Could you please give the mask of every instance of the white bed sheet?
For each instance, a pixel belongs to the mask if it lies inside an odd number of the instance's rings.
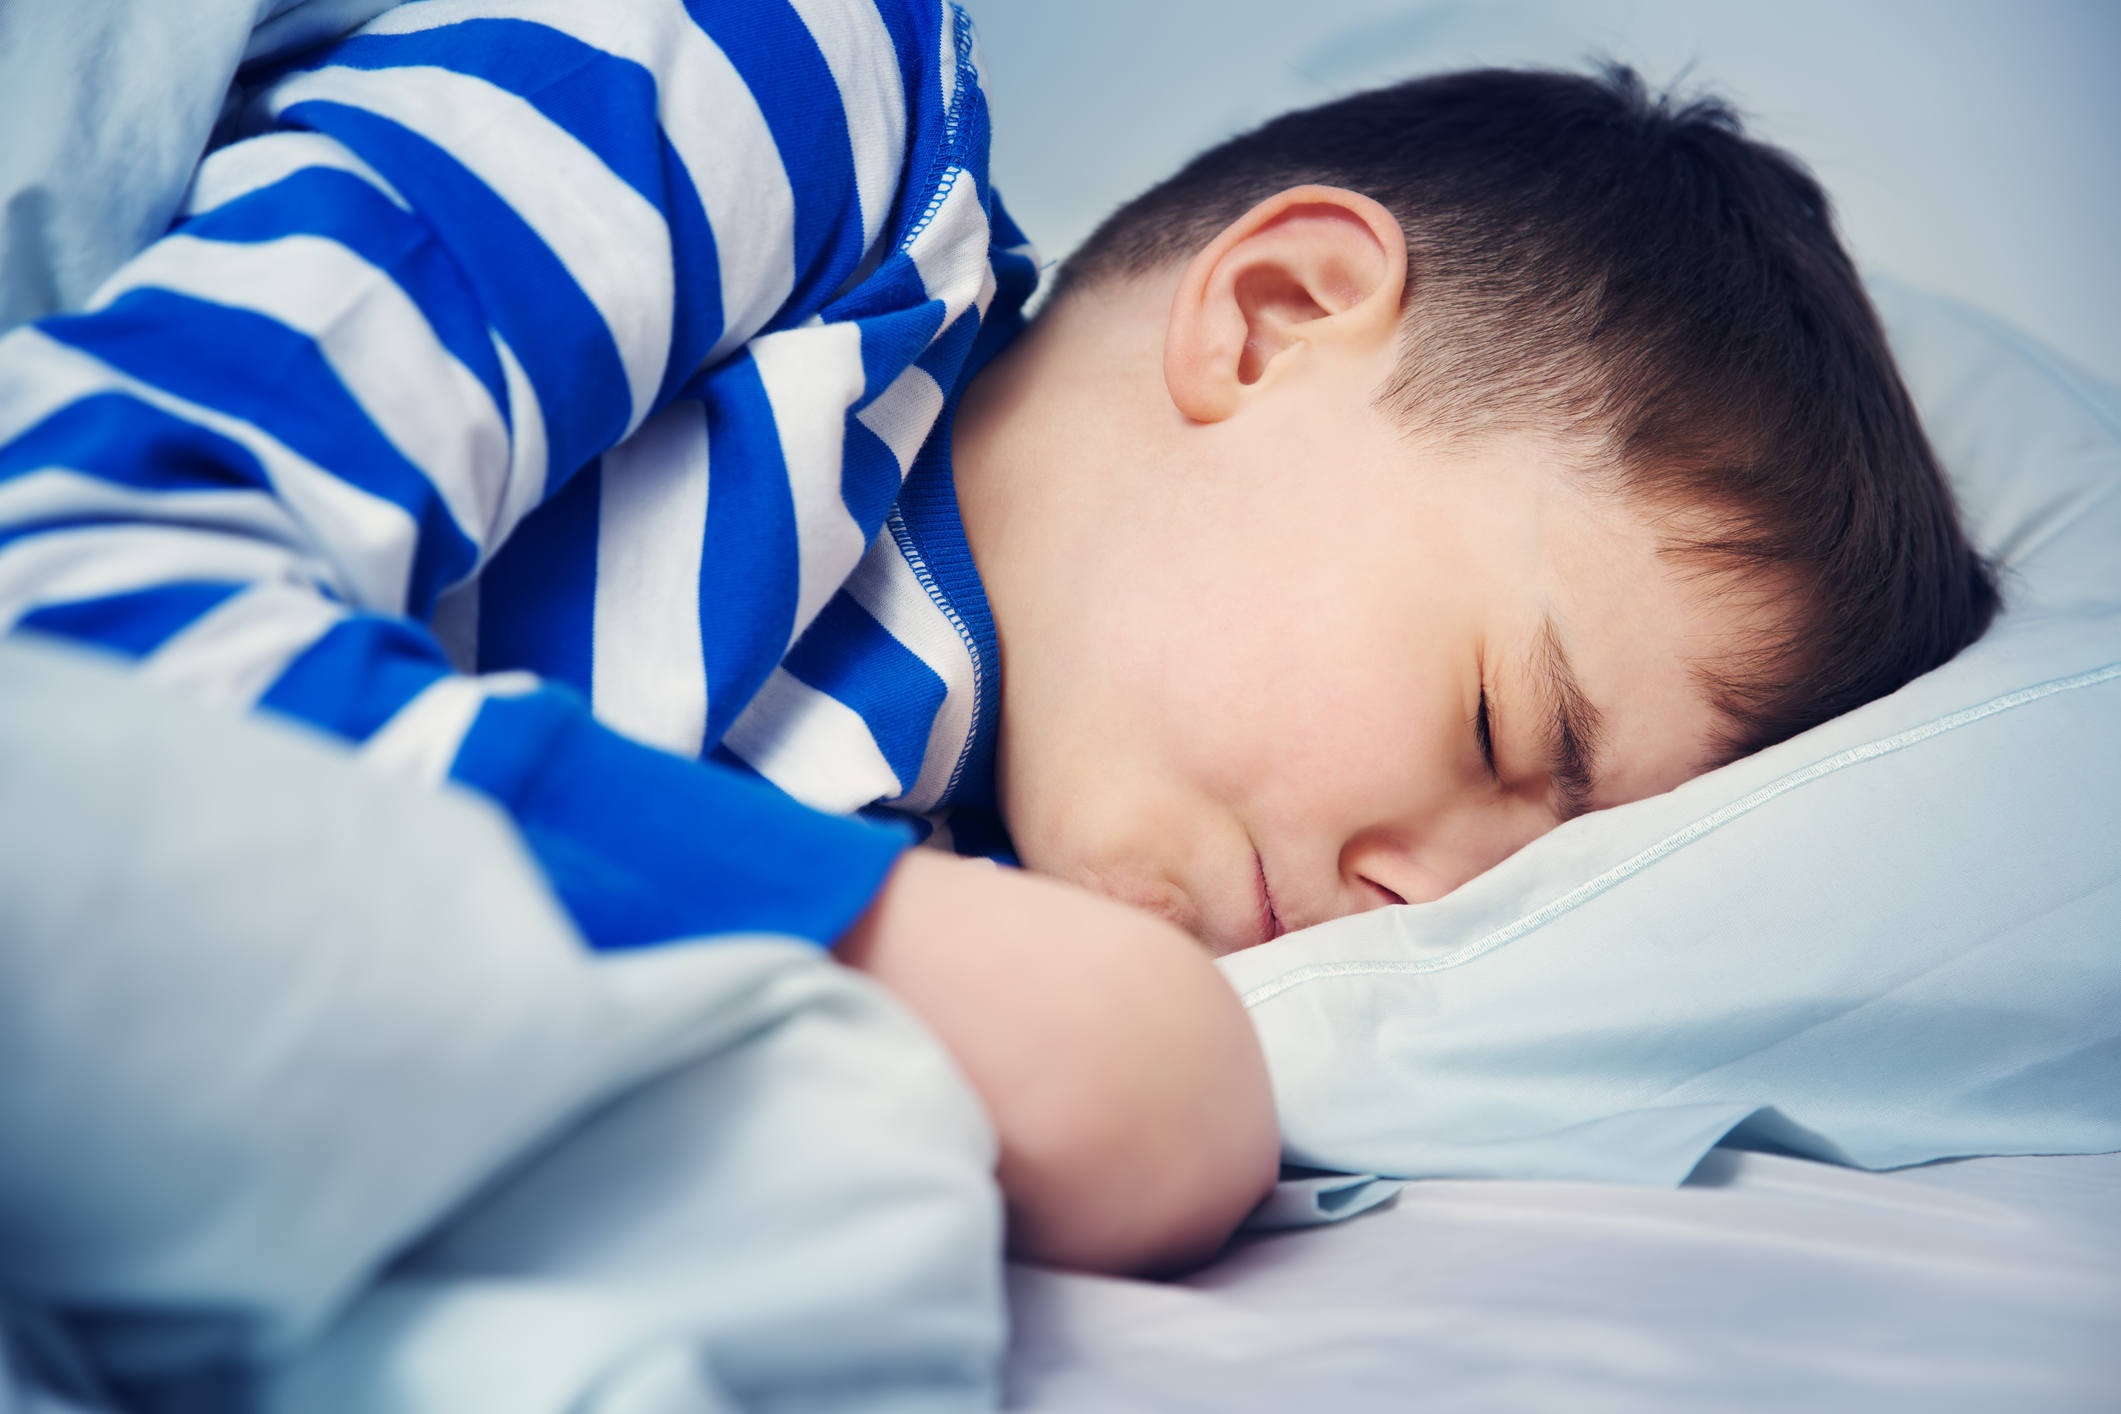
[[[1428,1181],[1410,1185],[1393,1203],[1337,1226],[1242,1239],[1212,1267],[1171,1285],[1015,1268],[1008,1408],[1021,1414],[1108,1414],[1325,1410],[1572,1414],[1728,1411],[2113,1411],[2121,1394],[2121,1156],[1974,1159],[1877,1174],[1766,1154],[1717,1149],[1678,1190],[1568,1182]]]

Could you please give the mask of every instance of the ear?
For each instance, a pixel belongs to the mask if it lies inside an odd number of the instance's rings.
[[[1405,239],[1398,223],[1378,202],[1353,191],[1327,186],[1302,186],[1283,191],[1249,210],[1190,262],[1178,285],[1167,327],[1163,361],[1167,387],[1177,409],[1198,422],[1218,422],[1234,414],[1251,397],[1268,389],[1307,352],[1328,349],[1362,355],[1395,346],[1406,273]]]

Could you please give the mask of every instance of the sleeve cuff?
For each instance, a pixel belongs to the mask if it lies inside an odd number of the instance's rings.
[[[632,741],[597,723],[579,697],[551,686],[528,696],[487,700],[451,768],[453,778],[490,796],[507,810],[558,896],[595,950],[614,951],[716,933],[773,932],[831,945],[861,915],[910,841],[904,831],[813,811],[764,782],[710,762],[689,761]]]

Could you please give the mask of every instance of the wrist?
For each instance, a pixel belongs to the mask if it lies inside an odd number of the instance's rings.
[[[1198,945],[1167,923],[1056,881],[917,849],[901,859],[875,900],[834,947],[841,960],[866,971],[901,997],[949,1048],[988,1107],[1000,1141],[999,1176],[1010,1204],[1012,1248],[1020,1255],[1061,1265],[1115,1271],[1171,1268],[1207,1257],[1274,1182],[1279,1140],[1263,1058],[1242,1005]]]

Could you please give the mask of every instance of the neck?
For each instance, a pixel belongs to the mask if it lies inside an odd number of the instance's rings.
[[[1124,507],[1126,469],[1153,455],[1186,420],[1173,406],[1164,385],[1162,366],[1165,327],[1177,276],[1173,273],[1072,292],[1043,311],[1026,332],[979,374],[964,394],[952,432],[952,471],[968,542],[994,605],[998,628],[1005,629],[1019,562],[1084,550],[1055,540],[1056,511],[1089,497]]]

